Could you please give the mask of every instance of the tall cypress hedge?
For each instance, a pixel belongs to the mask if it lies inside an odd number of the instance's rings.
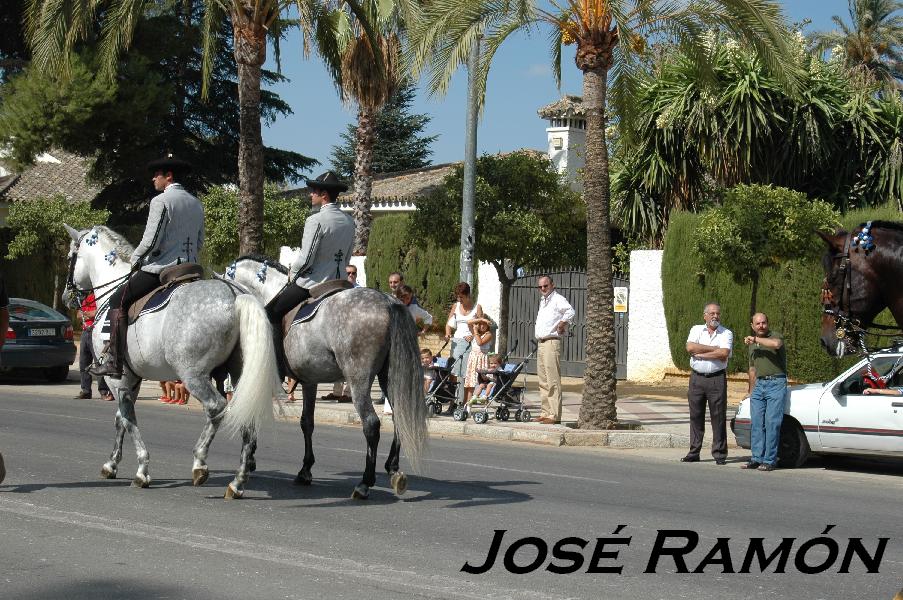
[[[414,289],[420,304],[434,316],[434,327],[444,327],[445,317],[454,301],[453,289],[459,280],[459,248],[439,248],[434,244],[410,239],[410,216],[402,214],[381,216],[373,221],[365,265],[368,287],[386,291],[389,272],[398,271],[404,275],[405,283]],[[475,284],[473,292],[477,293]]]
[[[733,354],[728,366],[729,372],[748,370],[748,352],[742,341],[744,336],[751,334],[748,321],[750,285],[739,285],[727,274],[706,269],[704,260],[692,251],[699,215],[678,212],[671,217],[665,240],[662,268],[664,307],[672,358],[678,368],[689,369],[689,358],[684,347],[691,325],[702,323],[703,305],[711,300],[721,304],[723,324],[734,333]],[[820,295],[824,272],[819,260],[794,260],[762,272],[758,297],[758,309],[768,315],[771,328],[782,333],[785,339],[789,376],[799,381],[826,381],[850,365],[851,357],[842,361],[829,356],[820,345],[822,309]],[[895,209],[884,208],[850,212],[842,218],[844,227],[849,228],[869,220],[901,220],[901,213]],[[892,324],[892,318],[887,311],[878,317],[878,322]],[[886,341],[871,339],[870,346],[886,345]]]

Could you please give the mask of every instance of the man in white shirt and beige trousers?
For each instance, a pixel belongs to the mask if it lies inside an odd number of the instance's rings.
[[[691,374],[688,394],[690,429],[690,447],[687,455],[680,462],[698,462],[705,431],[705,408],[708,403],[713,433],[712,454],[716,464],[725,465],[727,455],[726,412],[727,393],[726,386],[726,374],[727,364],[732,352],[733,333],[720,324],[720,305],[716,303],[708,303],[704,308],[704,324],[695,325],[691,328],[685,348],[690,355]]]
[[[562,295],[556,292],[551,277],[545,275],[538,278],[537,286],[541,294],[535,328],[535,336],[538,342],[537,361],[537,372],[541,402],[541,414],[537,422],[548,424],[560,423],[562,412],[561,373],[560,369],[561,337],[575,315],[574,309]]]

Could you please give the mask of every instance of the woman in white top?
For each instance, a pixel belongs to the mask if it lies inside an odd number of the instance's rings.
[[[482,307],[472,299],[470,285],[465,282],[455,285],[454,292],[457,301],[450,311],[445,329],[445,341],[451,340],[451,357],[455,360],[452,372],[453,380],[463,380],[473,337],[470,330],[469,321],[484,317]],[[464,404],[464,385],[459,385],[457,389],[458,404]],[[454,411],[455,406],[450,406],[447,412],[449,414]]]

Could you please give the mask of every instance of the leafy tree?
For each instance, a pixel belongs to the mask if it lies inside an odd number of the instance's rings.
[[[37,154],[57,146],[94,159],[90,177],[107,185],[95,205],[109,205],[117,222],[130,218],[153,193],[144,166],[148,160],[169,151],[194,163],[195,172],[187,183],[194,188],[237,181],[238,175],[239,127],[235,64],[227,55],[216,55],[208,87],[207,101],[201,99],[201,38],[198,9],[195,5],[193,13],[172,11],[141,17],[130,52],[120,60],[117,79],[111,83],[97,73],[96,44],[89,45],[70,59],[68,75],[46,74],[30,67],[4,90],[0,116],[0,143],[6,143],[18,165],[29,164]],[[307,169],[316,162],[296,153],[266,148],[268,179],[278,181],[294,178],[299,170]],[[277,95],[265,91],[260,99],[264,119],[268,121],[292,111]],[[265,71],[265,80],[276,80],[280,76]]]
[[[411,114],[411,106],[417,90],[411,81],[406,79],[402,81],[384,106],[377,114],[374,121],[374,139],[371,168],[373,175],[422,168],[428,166],[432,152],[430,146],[439,136],[424,136],[423,132],[431,120],[427,114]],[[349,124],[346,132],[341,135],[344,144],[333,146],[331,159],[332,167],[336,172],[347,178],[353,177],[356,152],[356,125]]]
[[[6,82],[10,76],[17,73],[27,65],[29,55],[28,48],[22,33],[23,29],[25,0],[4,0],[0,5],[0,31],[4,32],[0,39],[0,83]]]
[[[205,239],[204,252],[209,261],[216,267],[226,265],[241,254],[239,236],[235,226],[238,213],[239,199],[238,191],[232,186],[213,186],[201,198],[205,211]],[[303,235],[304,223],[310,212],[310,207],[297,199],[283,197],[276,186],[269,184],[264,188],[264,227],[263,254],[278,259],[281,245],[299,246]]]
[[[232,52],[235,62],[238,82],[239,138],[238,150],[239,210],[238,225],[241,253],[259,252],[263,245],[264,164],[265,160],[261,129],[261,86],[269,34],[276,43],[290,22],[279,18],[291,7],[297,7],[300,18],[292,21],[303,29],[305,51],[312,37],[332,68],[336,63],[336,9],[318,0],[190,0],[192,6],[203,6],[203,82],[209,82],[223,39],[221,25],[226,18],[231,25]],[[159,0],[32,0],[28,12],[29,34],[34,64],[44,73],[69,73],[71,53],[80,41],[94,39],[100,31],[98,46],[100,71],[104,79],[111,82],[118,70],[120,54],[131,47],[141,15],[148,11],[164,10],[168,6],[180,7],[184,3]],[[354,13],[361,13],[356,0],[344,0]],[[205,84],[201,94],[206,97],[208,90]]]
[[[751,283],[750,317],[756,312],[758,285],[762,270],[775,267],[788,260],[814,256],[823,251],[815,236],[815,230],[834,232],[840,223],[839,215],[828,202],[810,201],[804,194],[783,188],[760,185],[740,185],[728,190],[722,205],[702,213],[695,237],[695,251],[708,270],[718,270],[731,274],[737,284]]]
[[[53,296],[53,308],[57,309],[60,296],[60,278],[67,273],[68,265],[66,259],[71,238],[63,226],[63,222],[80,230],[99,224],[105,224],[110,214],[107,210],[93,210],[87,201],[71,202],[61,195],[51,198],[17,202],[11,204],[6,224],[16,233],[8,248],[7,259],[15,259],[30,255],[37,255],[52,270],[54,283]]]
[[[585,211],[581,197],[565,184],[546,156],[535,152],[515,152],[503,155],[484,155],[478,159],[475,207],[475,251],[477,259],[489,262],[494,266],[502,287],[500,300],[499,349],[504,353],[507,346],[510,290],[517,278],[516,273],[519,268],[534,269],[564,265],[584,265]],[[417,203],[418,210],[412,214],[411,238],[430,240],[443,247],[455,246],[460,238],[463,179],[463,166],[459,166],[445,180],[440,188]]]
[[[848,0],[850,24],[846,24],[837,14],[831,17],[838,29],[832,31],[815,33],[812,38],[819,53],[829,50],[849,68],[864,70],[880,81],[903,88],[903,3],[899,0]]]
[[[431,89],[444,93],[456,68],[467,58],[470,49],[484,35],[486,44],[477,75],[481,98],[493,56],[508,35],[545,25],[549,28],[554,72],[560,80],[561,44],[576,44],[575,64],[583,76],[583,100],[587,117],[586,150],[584,176],[587,234],[586,361],[584,394],[577,426],[584,428],[609,428],[617,425],[610,207],[609,159],[606,138],[609,105],[626,123],[635,104],[638,73],[649,55],[648,39],[672,41],[678,46],[693,50],[687,53],[700,64],[707,60],[704,32],[711,28],[723,28],[752,44],[777,73],[784,73],[781,62],[788,51],[779,7],[763,0],[706,0],[686,3],[667,0],[569,0],[561,4],[529,0],[502,3],[491,0],[434,0],[422,8],[421,18],[411,24],[410,62],[416,74],[429,64],[433,74]],[[787,82],[793,84],[792,73],[788,73]]]
[[[634,233],[660,243],[672,210],[698,210],[718,194],[718,190],[740,183],[776,184],[828,201],[841,210],[882,204],[889,200],[903,203],[903,166],[897,158],[903,143],[903,105],[898,97],[878,95],[878,85],[805,52],[804,41],[799,35],[794,41],[799,76],[797,93],[791,94],[769,68],[750,49],[725,36],[711,36],[709,78],[681,50],[673,51],[642,79],[634,131],[630,140],[620,145],[613,180],[616,216]]]

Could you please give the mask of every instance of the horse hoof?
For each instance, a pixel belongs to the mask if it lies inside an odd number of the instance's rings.
[[[351,496],[352,499],[359,500],[364,500],[368,499],[369,495],[369,487],[364,484],[358,484],[355,488]]]
[[[243,492],[234,487],[231,482],[227,487],[224,495],[224,499],[239,499],[243,496]]]
[[[193,477],[192,480],[193,486],[201,486],[208,480],[209,472],[207,467],[201,467],[193,469],[192,473]]]
[[[312,483],[312,478],[311,474],[304,474],[303,472],[299,472],[294,480],[294,485],[305,486],[310,486]]]
[[[394,472],[390,477],[390,483],[392,487],[397,495],[402,495],[406,492],[407,488],[407,479],[406,475],[402,472]]]
[[[151,481],[149,477],[137,476],[133,480],[132,485],[133,487],[142,488],[148,488]]]
[[[115,467],[105,464],[101,470],[101,477],[105,479],[115,479],[117,471]]]

